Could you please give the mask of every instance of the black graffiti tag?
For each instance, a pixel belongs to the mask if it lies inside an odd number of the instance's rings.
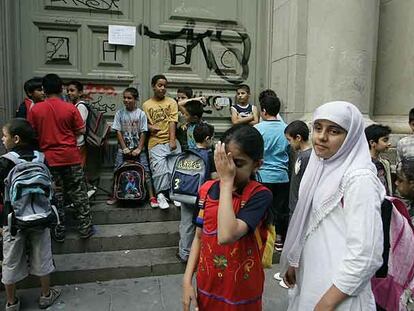
[[[147,36],[153,39],[157,39],[168,42],[171,62],[172,65],[191,64],[192,51],[199,44],[208,69],[213,71],[219,76],[230,83],[235,84],[240,84],[248,78],[249,72],[249,61],[251,50],[251,41],[248,34],[239,30],[234,30],[227,27],[228,23],[224,22],[217,23],[215,30],[207,30],[201,33],[194,33],[195,21],[190,19],[181,30],[174,32],[166,32],[161,34],[153,32],[146,26],[141,24],[138,28],[139,34]],[[238,63],[240,64],[242,71],[240,75],[236,77],[227,75],[217,63],[216,58],[211,49],[207,48],[204,39],[213,38],[221,43],[226,49],[222,54],[220,58],[221,65],[226,69],[232,68],[224,63],[224,56],[229,53],[233,54]],[[223,31],[231,30],[236,32],[240,39],[243,47],[242,51],[233,46],[231,42],[223,38]],[[175,40],[183,37],[186,41],[186,46],[178,45],[170,41]],[[181,62],[177,61],[177,57],[183,57]]]
[[[76,6],[82,5],[87,8],[97,10],[104,10],[119,9],[119,8],[118,4],[120,0],[51,0],[52,4],[54,2],[63,2],[64,4],[68,4],[68,2],[71,2]]]

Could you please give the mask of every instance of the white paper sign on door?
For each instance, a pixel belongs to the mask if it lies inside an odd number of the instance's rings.
[[[108,25],[108,40],[109,44],[135,46],[136,44],[136,27],[134,26]]]

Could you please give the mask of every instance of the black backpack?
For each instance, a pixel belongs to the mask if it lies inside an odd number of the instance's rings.
[[[81,101],[76,104],[76,108],[80,104],[85,105],[88,110],[88,116],[86,121],[86,125],[85,142],[89,145],[93,147],[101,147],[105,142],[108,134],[110,130],[109,124],[107,122],[104,117],[104,113],[98,110],[96,107],[89,103],[83,102],[85,101]]]
[[[204,149],[188,149],[178,155],[174,165],[171,182],[170,193],[170,198],[176,201],[192,205],[196,204],[198,196],[198,190],[203,183],[210,178],[210,172],[209,153],[211,151]]]

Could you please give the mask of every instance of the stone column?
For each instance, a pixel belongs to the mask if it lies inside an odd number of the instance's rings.
[[[16,105],[20,102],[23,89],[19,74],[20,72],[18,59],[20,50],[19,47],[20,38],[19,21],[19,1],[11,0],[2,0],[0,3],[0,100],[0,129],[14,114]]]
[[[374,116],[375,121],[391,126],[393,133],[407,133],[411,132],[408,125],[408,113],[410,109],[414,107],[414,34],[410,25],[414,25],[412,14],[414,10],[414,1],[381,1],[380,10],[380,16],[378,42],[378,62],[376,74],[376,84]]]
[[[309,120],[315,108],[326,102],[336,100],[343,100],[348,101],[356,105],[366,117],[370,117],[372,110],[376,57],[378,21],[379,17],[379,0],[309,0],[308,5],[307,52],[305,94],[305,119]]]

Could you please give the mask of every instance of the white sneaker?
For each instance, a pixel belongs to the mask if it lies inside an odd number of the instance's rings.
[[[286,283],[285,283],[283,279],[279,282],[279,284],[282,288],[289,289],[289,288]]]
[[[174,200],[173,203],[176,207],[181,207],[182,206],[181,202],[177,201]]]
[[[278,281],[282,281],[282,277],[280,276],[280,272],[276,272],[278,273],[275,273],[273,277],[274,277],[274,279]]]
[[[159,206],[160,209],[168,209],[169,207],[169,203],[167,201],[166,196],[165,198],[164,194],[160,193],[157,195],[157,199]]]
[[[96,188],[93,188],[87,191],[88,200],[89,199],[96,193]]]

